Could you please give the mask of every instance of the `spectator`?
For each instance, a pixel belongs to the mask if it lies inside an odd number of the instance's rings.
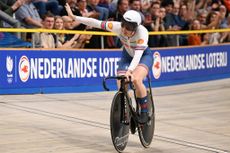
[[[77,7],[77,0],[66,0],[66,3],[68,3],[72,11],[75,15],[79,14],[79,11]],[[60,13],[61,16],[67,16],[67,13],[64,7],[63,8]]]
[[[197,19],[198,19],[201,25],[201,29],[206,29],[207,27],[207,18],[208,12],[206,10],[202,9],[203,10],[199,10],[197,15]]]
[[[144,14],[147,13],[147,12],[150,8],[152,4],[152,2],[156,2],[161,3],[160,1],[154,0],[142,0],[141,3],[141,7],[142,11]]]
[[[33,3],[38,10],[39,15],[42,17],[49,11],[53,14],[55,15],[59,15],[61,10],[64,8],[60,5],[59,6],[59,2],[56,0],[33,0]]]
[[[228,23],[228,19],[226,18],[227,14],[227,10],[226,6],[222,5],[219,6],[220,18],[220,26],[219,27],[220,29],[227,28],[229,27]],[[225,40],[227,37],[229,32],[223,32],[222,34],[221,32],[221,37],[219,41],[221,42],[219,43],[225,42]]]
[[[34,33],[33,38],[33,44],[36,46],[34,47],[49,48],[57,48],[57,38],[55,34],[50,34],[52,33],[43,32],[45,33]],[[51,14],[47,14],[46,16],[45,14],[43,21],[42,20],[43,28],[46,29],[53,29],[54,25],[54,16]]]
[[[175,4],[173,8],[174,19],[177,27],[176,31],[177,30],[187,30],[189,29],[188,24],[189,26],[189,19],[190,21],[188,14],[189,16],[188,9],[188,8],[186,4],[182,4],[181,6],[177,4]],[[187,35],[178,35],[179,39],[179,45],[182,46],[187,45]],[[191,14],[190,15],[191,17]]]
[[[55,16],[54,27],[54,29],[60,30],[64,30],[64,22],[62,17],[60,16]],[[57,39],[60,43],[64,44],[65,42],[65,34],[63,33],[57,33],[56,36],[57,34]]]
[[[220,41],[221,42],[230,42],[230,33],[229,32],[225,32],[222,37]],[[226,28],[230,28],[230,15],[228,15],[227,19],[227,23],[228,27]]]
[[[58,33],[60,34],[56,34],[57,42],[57,47],[60,48],[72,48],[76,45],[77,41],[75,41],[79,38],[79,34],[75,34],[72,38],[72,39],[66,41],[65,38],[65,34],[63,33]],[[60,30],[64,30],[64,25],[63,21],[64,22],[62,17],[58,16],[55,17],[54,25],[54,29]]]
[[[199,45],[197,46],[202,45],[206,45],[208,44],[208,40],[206,38],[203,42],[201,35],[202,34],[198,34],[194,33],[193,34],[189,34],[188,37],[188,45]],[[195,19],[194,19],[191,24],[190,30],[201,30],[201,24],[199,20]]]
[[[164,19],[164,24],[166,32],[167,31],[176,31],[180,30],[180,28],[177,24],[175,19],[175,15],[173,13],[174,2],[171,0],[163,0],[161,4],[162,4],[162,7],[164,7],[166,11],[166,15]],[[178,35],[167,35],[167,39],[165,43],[166,46],[179,46],[179,39]]]
[[[117,8],[115,12],[111,14],[110,13],[109,19],[115,21],[121,21],[123,15],[129,8],[129,1],[127,0],[118,0],[117,4]]]
[[[224,5],[220,5],[219,9],[220,17],[220,28],[222,29],[223,28],[227,28],[228,27],[227,18],[226,19],[227,14],[227,10],[225,6]]]
[[[88,11],[87,8],[87,1],[85,0],[78,0],[78,8],[80,12],[80,16],[86,17],[99,18],[99,13],[98,13],[95,11]]]
[[[226,7],[228,12],[230,12],[230,1],[228,0],[223,0],[223,3]]]
[[[73,48],[83,48],[88,40],[92,37],[87,35],[69,34],[65,34],[65,42],[71,41],[70,42],[74,39],[76,42],[70,46]],[[73,28],[73,23],[74,23],[72,19],[73,18],[71,18],[68,16],[63,16],[62,19],[63,17],[64,25],[64,29],[69,30],[73,30],[74,26]]]
[[[143,12],[142,14],[141,4],[141,0],[129,0],[130,9],[129,7],[130,10],[135,10],[140,13],[142,20],[142,24],[144,22],[145,18]]]
[[[99,0],[88,0],[87,10],[90,12],[93,11],[95,11],[99,13],[99,15],[98,19],[101,20],[107,20],[109,16],[109,10],[107,8],[99,6],[99,4],[98,6]]]
[[[26,3],[18,9],[15,13],[16,19],[17,19],[23,24],[21,25],[25,27],[26,28],[41,28],[42,26],[42,22],[41,24],[42,19],[41,19],[39,14],[36,8],[32,2],[34,0],[25,0]]]
[[[99,18],[99,13],[95,11],[88,11],[87,8],[87,1],[85,0],[78,0],[78,7],[79,15],[77,16],[89,17],[97,19]],[[86,28],[86,26],[82,24],[80,24],[80,25],[77,29],[81,30],[85,30]],[[87,29],[89,29],[88,27]]]
[[[139,0],[130,0],[129,3],[129,5],[131,10],[135,10],[139,12],[141,12],[141,1]]]
[[[0,10],[1,10],[11,16],[13,16],[13,13],[20,7],[25,3],[25,0],[18,0],[16,1],[11,5],[12,4],[8,5],[8,4],[1,1],[0,2]],[[0,22],[0,27],[3,27],[3,24],[1,19]]]
[[[71,18],[67,16],[63,16],[62,18],[64,23],[64,29],[69,30],[73,30],[74,26],[73,22],[74,24],[74,22]],[[72,39],[74,35],[75,34],[65,34],[65,41],[68,41]]]
[[[218,29],[220,26],[221,15],[220,14],[218,11],[211,11],[208,16],[207,19],[207,28],[210,29]],[[209,40],[209,44],[219,44],[221,37],[220,33],[216,32],[214,33],[210,33],[205,35],[207,36]]]
[[[152,14],[146,14],[145,19],[144,25],[148,30],[149,31],[165,31],[164,22],[165,12],[165,8],[160,8],[160,3],[158,2],[153,2],[151,6],[149,12]],[[153,35],[149,36],[149,42],[148,42],[150,47],[156,47],[163,46],[165,45],[164,40],[165,42],[166,36],[164,35]]]

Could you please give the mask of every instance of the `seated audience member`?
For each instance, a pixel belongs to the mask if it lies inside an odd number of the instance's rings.
[[[206,29],[207,27],[207,20],[208,12],[205,10],[199,10],[197,13],[197,18],[199,21],[201,25],[201,29]]]
[[[76,39],[75,38],[76,43],[73,43],[75,44],[71,46],[74,48],[84,48],[86,41],[87,41],[91,38],[87,38],[90,36],[86,35],[80,35],[77,39],[76,36],[77,38],[77,34],[73,35],[75,34],[65,34],[65,42],[71,41],[73,38],[74,36]],[[67,16],[63,16],[62,19],[63,17],[64,25],[64,29],[69,30],[73,30],[74,26],[73,25],[74,22],[71,17]]]
[[[77,0],[64,0],[66,1],[63,5],[63,7],[60,13],[60,16],[67,16],[68,15],[65,8],[66,3],[68,3],[68,4],[70,7],[74,15],[77,15],[75,14],[79,12],[77,8]]]
[[[54,27],[54,29],[60,30],[64,30],[64,22],[62,17],[60,16],[55,16]],[[57,38],[58,41],[63,44],[65,43],[65,34],[63,33],[58,33],[56,34]]]
[[[145,18],[144,25],[148,30],[149,31],[165,31],[164,22],[165,12],[165,8],[160,8],[160,3],[158,2],[153,2],[150,8],[149,9],[148,13],[145,14]],[[165,46],[164,40],[165,42],[166,38],[166,35],[150,35],[149,37],[149,41],[148,43],[150,47],[154,47]]]
[[[230,1],[228,0],[223,0],[223,4],[225,5],[228,12],[230,12]]]
[[[90,12],[93,11],[95,11],[99,13],[99,15],[98,19],[101,20],[107,20],[109,16],[109,10],[107,8],[99,6],[99,4],[98,6],[99,0],[88,0],[87,10]]]
[[[40,16],[43,17],[49,10],[52,14],[57,15],[59,15],[61,10],[62,10],[63,7],[60,4],[59,6],[59,2],[56,0],[33,0],[33,3],[38,10]]]
[[[117,3],[117,7],[115,12],[114,10],[114,12],[110,14],[109,19],[110,20],[117,21],[121,21],[122,17],[123,19],[123,15],[129,8],[129,0],[118,0]]]
[[[142,20],[142,24],[143,23],[145,19],[143,13],[142,14],[141,4],[141,0],[129,0],[130,9],[129,7],[130,10],[135,10],[139,12],[141,16]]]
[[[208,14],[207,19],[207,29],[219,29],[221,21],[221,16],[219,12],[217,11],[212,11]],[[209,41],[209,44],[218,44],[220,43],[221,35],[220,33],[216,32],[212,33],[205,34]]]
[[[202,35],[201,34],[193,33],[194,34],[189,34],[188,37],[188,45],[198,45],[196,46],[202,45],[206,45],[208,44],[208,40],[206,39],[205,38],[203,42],[202,37]],[[191,24],[190,30],[201,30],[201,24],[199,20],[195,19],[194,19]]]
[[[35,47],[48,48],[56,48],[57,46],[57,40],[56,35],[50,33],[44,32],[40,33],[34,33],[33,36],[33,45],[34,43]],[[46,29],[53,29],[54,25],[54,16],[51,14],[47,14],[46,16],[45,14],[43,21],[42,20],[43,28]]]
[[[164,19],[164,26],[166,31],[177,31],[181,29],[182,28],[178,26],[176,22],[174,13],[173,12],[174,4],[173,0],[163,0],[161,4],[162,7],[165,8],[166,12],[166,15]],[[179,36],[177,35],[167,35],[167,39],[164,41],[166,41],[165,44],[166,47],[173,46],[179,46]]]
[[[21,22],[23,27],[28,28],[41,28],[42,26],[42,22],[41,24],[42,19],[41,19],[39,14],[36,8],[32,2],[34,0],[24,0],[27,2],[19,8],[15,13],[15,15],[16,19],[20,21]]]
[[[99,17],[99,13],[95,11],[88,11],[87,8],[87,0],[80,0],[76,1],[78,2],[78,9],[80,13],[80,16],[87,17],[95,18],[98,19]]]
[[[70,40],[66,40],[65,37],[66,34],[62,33],[58,33],[59,34],[56,34],[57,38],[57,42],[59,44],[57,44],[58,46],[56,47],[61,48],[74,48],[72,47],[76,46],[77,41],[80,35],[79,34],[75,34]],[[55,19],[54,25],[54,29],[63,30],[64,30],[64,25],[63,21],[64,22],[62,17],[58,16],[56,16]]]

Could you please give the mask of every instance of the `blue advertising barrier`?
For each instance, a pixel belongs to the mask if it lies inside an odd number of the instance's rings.
[[[47,93],[70,92],[79,92],[102,91],[102,81],[105,76],[115,76],[121,51],[120,50],[114,51],[93,51],[53,50],[28,50],[0,50],[0,71],[1,75],[0,80],[0,94],[13,94],[36,93]],[[154,63],[150,74],[153,88],[161,86],[192,82],[202,81],[230,77],[230,68],[229,64],[230,56],[230,45],[221,45],[217,46],[184,48],[173,48],[153,50]],[[116,89],[116,82],[112,80],[109,84],[112,90]]]

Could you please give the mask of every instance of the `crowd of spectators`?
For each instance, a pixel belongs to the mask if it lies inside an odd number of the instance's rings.
[[[23,28],[39,28],[65,30],[82,30],[99,31],[99,29],[88,27],[77,22],[68,17],[65,8],[65,4],[68,3],[75,15],[95,18],[101,20],[109,20],[120,21],[125,12],[130,9],[137,10],[142,15],[142,24],[147,28],[149,32],[156,31],[169,31],[192,30],[215,29],[230,28],[230,0],[0,0],[0,9],[20,22]],[[34,47],[53,48],[101,48],[101,40],[104,43],[104,48],[119,48],[123,44],[114,36],[107,36],[102,38],[99,36],[94,35],[70,34],[60,34],[38,33],[31,34],[27,33],[23,39],[32,42]],[[230,36],[229,32],[224,32],[220,33],[216,32],[215,33],[170,35],[150,35],[149,42],[149,47],[163,47],[174,46],[197,45],[201,45],[216,44],[230,41]],[[4,23],[0,22],[0,26],[5,27]]]

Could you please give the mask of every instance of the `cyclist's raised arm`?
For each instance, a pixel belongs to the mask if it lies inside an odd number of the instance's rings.
[[[111,21],[102,21],[92,18],[77,16],[75,16],[72,12],[71,8],[70,7],[67,2],[65,7],[68,14],[68,16],[70,16],[73,20],[77,20],[76,21],[91,27],[102,29],[113,32],[117,33],[121,30],[120,29],[121,26],[119,22]]]
[[[79,16],[75,16],[72,12],[72,11],[68,3],[67,2],[65,8],[67,12],[69,17],[70,17],[74,20],[76,20],[76,21],[86,25],[89,26],[96,28],[101,28],[101,26],[100,26],[102,21],[97,20],[93,18],[83,17]]]

